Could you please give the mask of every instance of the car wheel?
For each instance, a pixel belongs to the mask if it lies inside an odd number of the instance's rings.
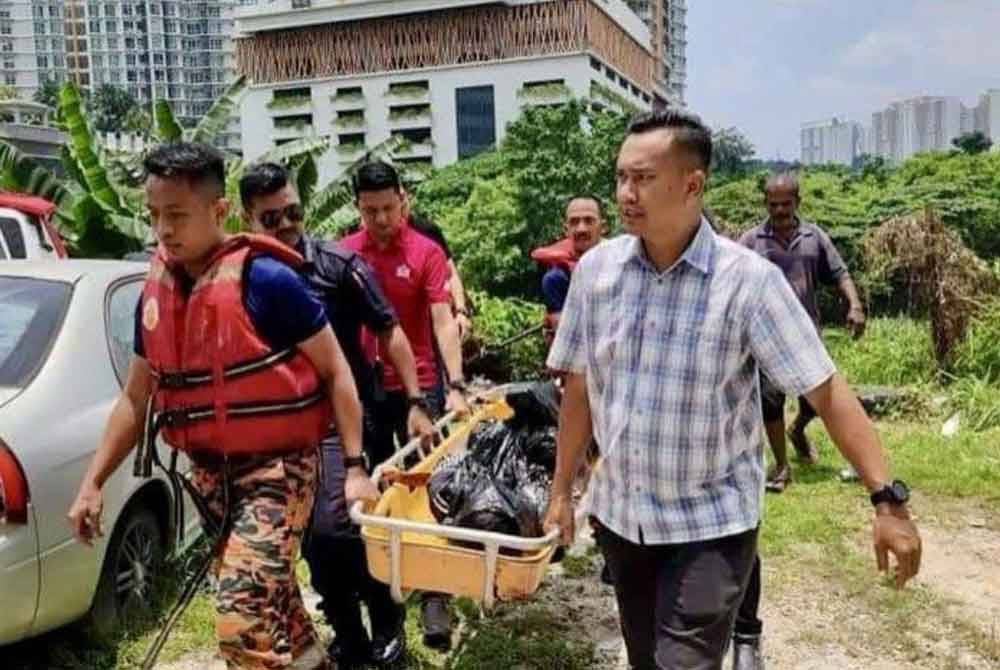
[[[165,549],[162,532],[153,513],[144,507],[138,506],[130,510],[118,524],[109,543],[96,593],[90,618],[92,623],[102,632],[113,632],[127,619],[126,614],[130,611],[148,610],[164,564]]]

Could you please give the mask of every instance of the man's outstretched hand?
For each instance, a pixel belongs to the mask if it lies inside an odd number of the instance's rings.
[[[889,557],[890,552],[896,559],[895,581],[897,589],[902,589],[907,581],[919,573],[922,551],[922,542],[916,526],[909,516],[906,507],[882,505],[877,511],[873,524],[873,540],[879,572],[888,572],[890,566]]]

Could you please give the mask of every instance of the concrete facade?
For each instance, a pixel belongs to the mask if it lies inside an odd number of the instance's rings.
[[[650,109],[654,96],[596,53],[583,50],[570,53],[543,54],[481,62],[363,73],[290,81],[253,81],[241,108],[242,144],[246,160],[255,160],[276,146],[303,137],[330,137],[331,147],[319,161],[321,183],[337,176],[351,163],[397,134],[410,141],[393,158],[416,169],[443,166],[503,140],[507,125],[518,117],[525,106],[557,104],[573,97],[589,97],[606,106],[633,109]],[[294,11],[287,0],[243,8],[237,14],[237,39],[255,39],[256,35],[293,28],[303,23],[309,26],[337,25],[347,16],[353,26],[392,15],[394,10],[442,11],[433,0],[418,2],[312,2],[310,7]],[[623,34],[649,47],[649,30],[623,2],[613,0],[607,5],[598,3]],[[464,2],[444,5],[474,5],[486,3]]]

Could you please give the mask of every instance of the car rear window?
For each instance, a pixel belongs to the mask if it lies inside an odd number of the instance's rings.
[[[22,233],[20,225],[16,220],[5,217],[0,217],[0,232],[6,240],[12,258],[17,259],[24,259],[27,257],[26,250],[26,243]]]
[[[28,278],[0,277],[0,387],[22,387],[30,380],[43,363],[57,334],[71,294],[71,286],[65,283]]]

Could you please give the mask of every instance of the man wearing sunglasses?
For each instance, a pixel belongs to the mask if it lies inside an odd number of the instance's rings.
[[[286,168],[269,162],[251,167],[241,179],[240,191],[246,224],[253,232],[269,235],[298,251],[305,260],[302,272],[309,286],[324,305],[333,328],[354,375],[364,410],[364,449],[372,466],[393,454],[393,443],[379,437],[371,411],[378,396],[376,374],[363,353],[361,337],[362,325],[377,336],[380,350],[397,371],[408,397],[412,398],[407,419],[409,435],[431,440],[434,432],[428,407],[421,394],[414,355],[393,308],[388,302],[370,268],[358,255],[331,242],[320,241],[304,233],[304,213],[298,194]],[[364,467],[364,462],[344,462],[336,434],[330,434],[322,444],[324,468],[303,553],[310,567],[313,586],[323,598],[320,607],[337,634],[328,651],[338,668],[387,667],[399,661],[405,653],[404,610],[392,600],[387,586],[373,579],[368,573],[363,544],[356,528],[350,520],[343,490],[347,470]],[[372,630],[370,639],[362,623],[360,604],[363,600],[367,606]]]

